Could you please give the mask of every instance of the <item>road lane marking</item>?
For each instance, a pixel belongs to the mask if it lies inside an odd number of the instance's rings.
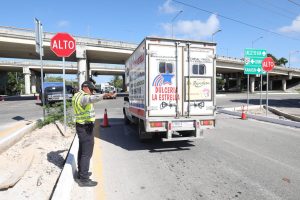
[[[95,178],[98,183],[99,184],[95,187],[94,188],[94,193],[95,197],[94,199],[100,200],[104,200],[105,198],[103,172],[102,156],[102,152],[100,150],[101,147],[100,142],[100,121],[98,118],[95,122],[94,130],[93,132],[95,141],[94,146],[94,153],[92,158],[93,168],[93,173]]]
[[[300,170],[294,167],[284,163],[280,161],[267,156],[263,155],[252,150],[239,145],[227,140],[222,140],[226,143],[231,145],[235,147],[243,150],[250,153],[255,154],[255,155],[267,160],[268,160],[275,163],[283,166],[290,169],[300,173]]]

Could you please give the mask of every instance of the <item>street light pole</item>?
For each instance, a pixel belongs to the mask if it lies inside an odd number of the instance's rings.
[[[252,49],[254,44],[254,43],[260,39],[264,38],[262,37],[264,36],[260,36],[260,37],[252,41]]]
[[[172,37],[173,39],[173,23],[176,18],[184,11],[182,10],[181,10],[175,15],[177,16],[173,17],[173,19],[171,21]]]
[[[295,50],[297,51],[290,51],[289,53],[289,57],[288,64],[289,62],[289,67],[290,69],[290,65],[291,61],[290,63],[291,58],[290,60],[291,55],[295,53],[299,53],[299,50]]]
[[[213,33],[212,32],[212,36],[211,40],[213,43],[213,38],[215,34],[223,30],[220,29],[218,30]]]

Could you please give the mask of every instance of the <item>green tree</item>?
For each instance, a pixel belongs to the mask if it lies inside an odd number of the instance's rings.
[[[285,66],[288,61],[286,58],[282,57],[279,59],[278,59],[274,56],[271,54],[267,54],[267,57],[271,57],[275,63],[275,65],[279,66],[284,65]]]
[[[6,90],[8,95],[15,95],[22,94],[24,90],[24,74],[20,72],[8,72],[7,75],[8,79],[7,80]]]
[[[276,57],[269,53],[268,52],[267,57],[271,57],[273,60],[276,66],[278,62],[278,61]]]
[[[285,67],[286,63],[288,63],[288,60],[285,58],[283,57],[278,60],[278,65],[284,65]]]
[[[113,79],[109,82],[110,84],[117,88],[122,88],[123,86],[123,81],[121,77],[116,75],[115,75]]]
[[[63,78],[59,76],[55,77],[51,76],[52,77],[47,77],[45,78],[45,82],[63,82]]]

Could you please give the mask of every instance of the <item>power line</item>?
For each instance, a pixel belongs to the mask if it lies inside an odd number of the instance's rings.
[[[269,7],[261,6],[261,5],[248,0],[242,0],[245,2],[249,4],[253,4],[252,5],[262,9],[264,10],[268,10],[271,11],[271,12],[283,17],[294,20],[299,21],[296,17],[296,19],[287,15],[281,13],[276,10],[268,8]]]
[[[290,13],[294,15],[298,15],[298,14],[290,10],[276,5],[267,0],[261,0],[265,2],[265,4],[269,5],[279,10],[286,11],[284,12]]]
[[[287,0],[290,2],[298,6],[300,6],[300,4],[291,0]]]
[[[284,35],[267,29],[263,28],[260,27],[255,25],[244,22],[240,20],[231,18],[220,14],[218,14],[214,12],[200,8],[196,6],[183,2],[176,0],[172,0],[172,1],[185,6],[196,9],[197,10],[211,14],[215,14],[215,15],[231,21],[247,26],[253,28],[270,33],[272,33],[272,34],[287,38],[298,41],[300,41],[300,39]]]

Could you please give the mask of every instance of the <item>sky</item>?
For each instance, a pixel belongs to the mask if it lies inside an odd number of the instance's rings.
[[[67,32],[75,36],[85,36],[95,38],[134,43],[138,44],[147,36],[175,37],[176,38],[209,41],[217,42],[217,54],[221,56],[227,56],[239,58],[244,58],[244,48],[265,49],[277,58],[285,57],[290,62],[285,65],[300,69],[300,0],[176,0],[88,0],[82,1],[72,0],[39,0],[10,0],[1,2],[0,26],[8,26],[20,28],[34,29],[34,18],[38,18],[42,22],[44,31],[49,32]],[[108,77],[96,77],[97,82],[106,82],[112,78]]]

